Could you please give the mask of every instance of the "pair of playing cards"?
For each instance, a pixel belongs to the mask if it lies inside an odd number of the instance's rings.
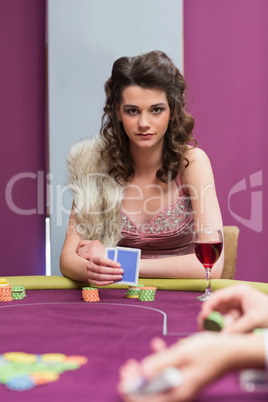
[[[117,247],[115,248],[106,248],[106,257],[110,259],[120,263],[121,267],[124,271],[121,281],[116,282],[122,284],[135,285],[138,283],[139,273],[139,263],[140,259],[141,251],[140,249],[121,247]]]

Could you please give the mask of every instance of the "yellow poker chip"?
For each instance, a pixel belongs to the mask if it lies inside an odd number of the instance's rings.
[[[9,352],[3,354],[3,358],[11,362],[22,363],[26,363],[30,364],[31,363],[35,363],[37,360],[37,356],[33,354],[29,354],[22,352]]]
[[[66,358],[66,356],[65,354],[57,353],[49,353],[45,354],[42,354],[41,357],[42,361],[45,362],[55,363],[60,362],[64,362]]]
[[[59,374],[55,372],[51,371],[45,371],[43,372],[37,372],[31,373],[31,377],[34,381],[36,385],[42,385],[51,382],[57,381],[59,378]]]

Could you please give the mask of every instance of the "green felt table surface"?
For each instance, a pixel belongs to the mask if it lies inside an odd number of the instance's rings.
[[[23,286],[27,289],[74,289],[81,288],[85,286],[89,286],[89,283],[73,281],[71,279],[60,276],[40,276],[5,276],[8,282],[12,286]],[[190,291],[203,292],[206,287],[206,279],[162,279],[156,278],[139,278],[139,283],[143,284],[146,286],[154,286],[161,290],[173,290]],[[268,294],[268,284],[266,283],[245,281],[222,279],[211,279],[212,290],[214,290],[240,283],[245,283]],[[106,287],[113,288],[128,288],[128,285],[113,284]]]

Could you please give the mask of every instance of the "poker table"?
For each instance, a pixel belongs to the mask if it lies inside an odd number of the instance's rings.
[[[36,402],[49,401],[67,401],[119,402],[120,398],[117,392],[118,376],[118,369],[129,358],[140,359],[150,353],[150,340],[156,336],[164,338],[168,345],[197,331],[196,319],[200,308],[200,302],[195,300],[196,295],[204,292],[206,280],[174,279],[139,279],[139,283],[149,286],[156,286],[157,290],[154,301],[148,302],[125,298],[126,285],[114,285],[99,289],[100,302],[83,302],[81,287],[89,285],[73,281],[63,277],[21,276],[19,277],[5,277],[11,286],[25,286],[27,298],[0,303],[1,326],[0,331],[0,353],[20,351],[33,354],[60,353],[87,357],[88,361],[78,369],[62,373],[57,381],[35,387],[27,391],[12,391],[6,388],[4,384],[0,384],[0,401]],[[238,373],[230,373],[208,386],[196,397],[195,401],[268,401],[268,392],[246,392],[240,388]],[[240,282],[220,279],[211,281],[213,290]],[[254,287],[268,293],[268,284],[246,282]]]

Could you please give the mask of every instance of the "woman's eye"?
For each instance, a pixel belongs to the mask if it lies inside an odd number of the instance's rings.
[[[138,114],[138,110],[136,109],[128,109],[127,112],[128,114],[133,115]]]
[[[154,114],[160,114],[163,110],[163,108],[157,107],[159,108],[154,108],[153,111]]]

